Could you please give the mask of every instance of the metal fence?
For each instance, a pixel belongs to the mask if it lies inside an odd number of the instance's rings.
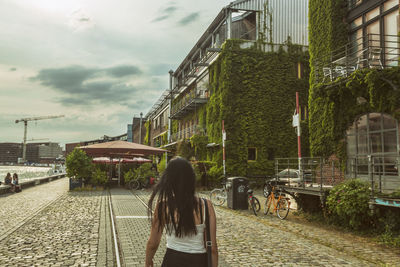
[[[299,158],[279,158],[275,160],[275,179],[286,182],[287,186],[302,187],[317,187],[321,188],[326,187],[331,187],[344,181],[345,177],[342,165],[338,159],[334,158],[327,159],[321,158],[314,158],[308,157],[303,159],[299,162]],[[299,171],[299,165],[301,165],[302,172]]]
[[[275,160],[275,179],[285,182],[286,186],[293,187],[316,188],[322,189],[327,188],[328,189],[350,178],[357,178],[370,183],[373,195],[380,193],[387,194],[400,190],[400,156],[396,155],[386,155],[382,156],[362,156],[349,158],[345,166],[336,158],[331,158],[327,159],[321,158],[302,158],[301,162],[296,158],[279,158]],[[302,173],[299,172],[299,164],[301,164]]]
[[[334,80],[339,77],[348,77],[349,75],[357,70],[365,68],[376,68],[381,69],[399,66],[400,54],[400,37],[396,35],[367,34],[341,47],[329,54],[320,57],[314,60],[315,70],[315,79],[319,82],[329,82]]]
[[[371,187],[373,194],[380,193],[389,193],[400,190],[400,174],[399,170],[400,164],[400,156],[396,155],[385,155],[383,156],[360,156],[348,159],[347,176],[353,178],[358,178],[371,183]]]

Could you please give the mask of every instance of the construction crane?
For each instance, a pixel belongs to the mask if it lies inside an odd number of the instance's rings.
[[[15,121],[15,123],[24,122],[24,130],[23,149],[23,154],[22,161],[25,162],[26,160],[26,154],[27,130],[28,121],[34,121],[47,119],[51,119],[64,117],[64,115],[57,115],[55,116],[44,116],[28,118],[23,118]]]

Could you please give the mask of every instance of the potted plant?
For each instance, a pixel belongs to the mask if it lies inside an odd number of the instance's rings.
[[[85,152],[79,148],[75,148],[66,158],[66,170],[67,174],[70,179],[70,190],[73,190],[74,188],[81,187],[91,178],[92,170],[93,167],[91,158],[87,156]]]

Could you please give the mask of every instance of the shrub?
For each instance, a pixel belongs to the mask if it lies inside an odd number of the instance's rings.
[[[92,179],[91,177],[90,183],[93,185],[105,185],[107,181],[107,174],[104,170],[103,172],[100,167],[96,167],[93,172],[92,175]]]
[[[156,172],[153,167],[152,164],[153,163],[145,163],[141,165],[140,166],[140,167],[134,170],[134,177],[139,177],[143,183],[145,182],[147,178],[156,176]]]
[[[135,178],[136,174],[135,173],[132,169],[129,169],[128,171],[124,173],[124,179],[125,183],[127,183]]]
[[[68,177],[78,179],[84,179],[85,182],[89,181],[91,177],[92,171],[93,166],[91,158],[87,156],[85,152],[78,148],[76,148],[67,156],[66,161],[66,169]]]
[[[366,183],[356,179],[350,179],[336,186],[331,190],[327,199],[327,216],[329,221],[354,230],[359,230],[362,228],[366,229],[373,225],[373,216],[369,208],[370,192],[369,185]]]

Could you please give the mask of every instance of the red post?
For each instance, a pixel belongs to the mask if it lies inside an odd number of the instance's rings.
[[[301,135],[300,120],[301,122],[299,111],[299,94],[300,93],[296,92],[296,113],[298,114],[299,118],[297,130],[298,146],[298,158],[301,159]]]
[[[223,154],[223,173],[226,178],[226,169],[225,152],[225,143],[226,135],[224,127],[224,120],[222,120],[222,138]]]

